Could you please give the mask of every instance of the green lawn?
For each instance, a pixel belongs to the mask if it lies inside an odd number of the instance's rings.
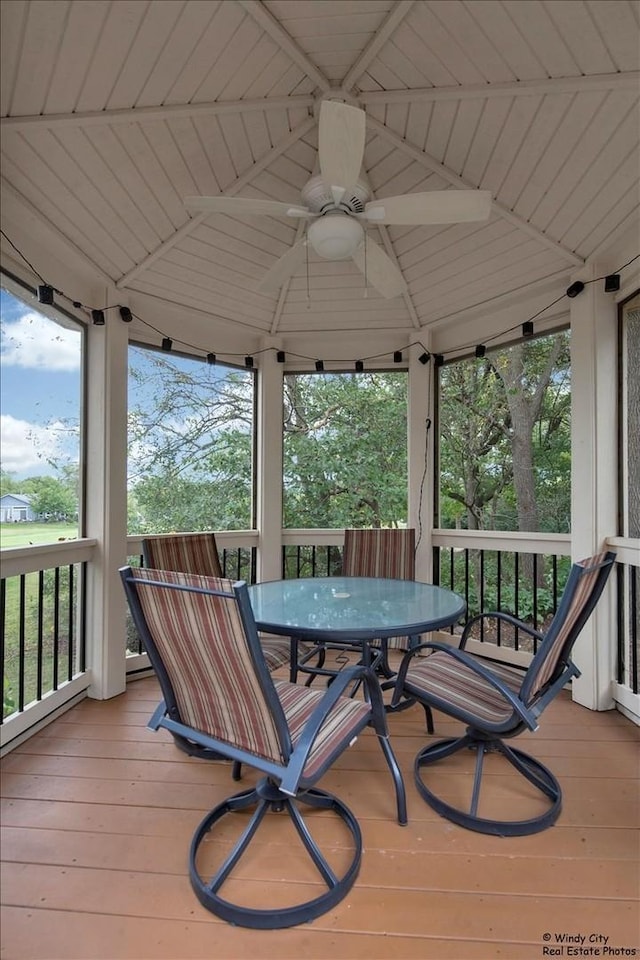
[[[35,522],[31,523],[20,522],[16,523],[0,523],[0,548],[5,549],[33,544],[54,543],[61,539],[75,539],[78,535],[78,529],[76,523]]]

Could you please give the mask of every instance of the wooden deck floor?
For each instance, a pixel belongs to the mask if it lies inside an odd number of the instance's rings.
[[[390,718],[392,740],[407,781],[410,824],[403,828],[396,823],[391,782],[373,735],[367,730],[322,781],[350,805],[361,823],[365,847],[361,872],[353,890],[336,908],[310,924],[282,931],[260,932],[229,926],[202,909],[191,890],[185,865],[191,834],[207,810],[239,787],[230,780],[229,765],[192,760],[179,752],[164,732],[152,733],[145,726],[159,695],[156,681],[148,679],[132,683],[125,694],[108,702],[84,701],[2,761],[2,957],[6,960],[88,960],[220,958],[290,958],[294,960],[370,958],[482,960],[580,956],[621,956],[620,948],[640,950],[638,923],[638,729],[617,713],[593,713],[573,704],[566,693],[546,712],[540,732],[520,739],[520,744],[551,766],[564,787],[564,808],[557,825],[541,834],[517,839],[492,838],[461,829],[435,815],[420,799],[413,784],[412,761],[425,736],[422,710],[416,707]],[[308,884],[294,849],[275,827],[272,843],[256,845],[242,868],[242,890],[259,906],[270,896],[293,895]],[[515,799],[502,773],[490,772],[487,796],[500,807],[509,807]],[[340,844],[325,816],[318,815],[317,837]],[[465,779],[455,771],[442,776],[451,796]],[[450,735],[457,726],[436,716],[436,733]],[[565,938],[582,936],[584,954],[569,952],[581,945]],[[297,887],[286,879],[297,871]]]

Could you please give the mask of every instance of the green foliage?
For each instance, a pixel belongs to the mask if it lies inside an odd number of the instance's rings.
[[[530,530],[567,533],[570,527],[570,477],[571,467],[569,334],[565,332],[520,343],[506,349],[491,352],[484,359],[471,359],[448,364],[440,369],[440,526],[475,529]]]
[[[292,375],[285,377],[284,402],[284,524],[288,527],[393,526],[407,522],[407,374],[371,374]]]

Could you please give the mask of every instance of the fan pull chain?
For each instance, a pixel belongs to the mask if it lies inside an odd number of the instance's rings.
[[[367,267],[368,238],[368,236],[365,229],[364,248],[364,279],[365,283],[364,292],[364,299],[368,298],[368,290]]]

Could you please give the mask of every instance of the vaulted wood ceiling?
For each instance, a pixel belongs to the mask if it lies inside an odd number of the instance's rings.
[[[638,220],[639,203],[639,6],[628,0],[214,0],[2,0],[2,228],[11,240],[18,232],[25,256],[36,256],[39,232],[58,238],[60,255],[121,293],[140,312],[162,303],[210,314],[253,335],[375,330],[414,333],[454,322],[476,305],[538,289],[562,292],[576,267],[599,256]],[[468,188],[490,189],[494,202],[488,222],[425,227],[371,227],[372,235],[402,269],[409,292],[389,301],[364,286],[363,276],[351,262],[325,262],[313,254],[278,294],[266,294],[257,287],[261,276],[294,242],[301,225],[283,218],[188,214],[181,200],[187,195],[219,193],[300,203],[300,190],[316,170],[318,106],[325,97],[343,97],[367,111],[364,170],[376,198],[416,191]]]

